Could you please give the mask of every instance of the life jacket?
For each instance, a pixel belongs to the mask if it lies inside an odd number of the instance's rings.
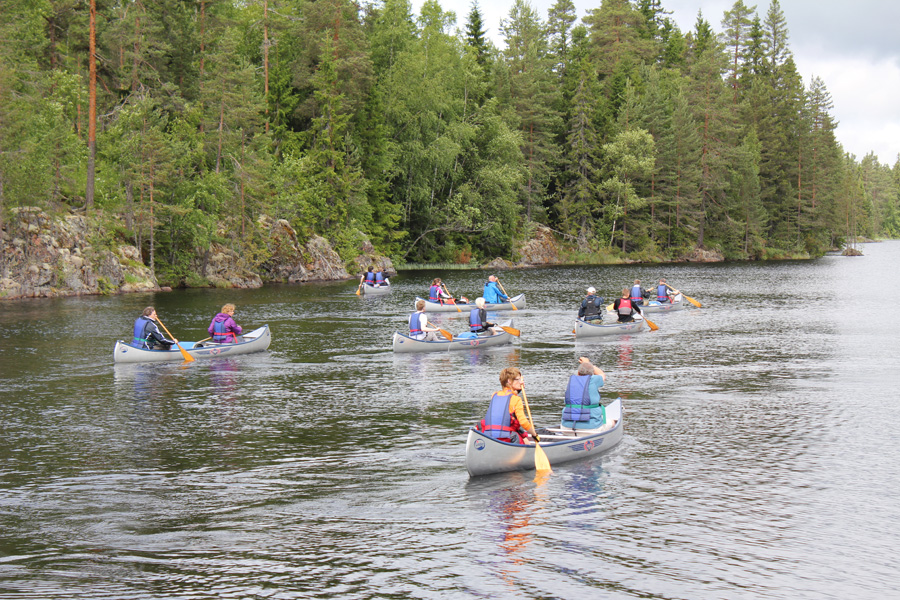
[[[473,308],[470,312],[470,318],[469,316],[470,326],[470,332],[480,332],[483,327],[483,323],[481,317],[481,308]]]
[[[630,315],[632,312],[632,303],[630,299],[626,298],[620,298],[619,306],[618,309],[618,313],[622,315]]]
[[[593,295],[589,295],[583,301],[582,305],[584,309],[584,317],[586,321],[590,317],[595,316],[600,313],[600,309],[598,305],[598,298]]]
[[[372,271],[368,271],[365,275],[365,283],[370,284],[374,284],[375,280],[375,273]]]
[[[429,289],[429,300],[434,302],[440,301],[441,289],[440,285],[432,285]]]
[[[519,422],[510,411],[510,403],[513,393],[504,394],[502,390],[493,395],[485,417],[481,422],[480,430],[490,437],[502,441],[520,441],[518,436]]]
[[[633,285],[631,292],[631,299],[633,302],[642,303],[643,299],[642,291],[640,285]]]
[[[375,283],[377,284],[381,284],[385,283],[385,278],[383,272],[380,271],[375,273]]]
[[[149,348],[148,342],[153,321],[147,317],[141,316],[136,319],[134,324],[133,339],[130,345],[137,348]]]
[[[587,422],[591,419],[590,409],[599,407],[601,404],[592,404],[590,398],[590,389],[589,385],[591,377],[590,375],[571,375],[569,380],[565,394],[565,406],[562,417],[563,421]]]
[[[409,321],[409,325],[410,335],[414,336],[424,332],[420,327],[419,312],[415,312],[410,316]]]
[[[668,290],[667,285],[663,284],[658,286],[657,295],[657,300],[660,302],[668,302]]]
[[[218,343],[236,343],[236,338],[234,331],[225,331],[225,321],[221,321],[215,320],[213,323],[213,332],[212,341]]]

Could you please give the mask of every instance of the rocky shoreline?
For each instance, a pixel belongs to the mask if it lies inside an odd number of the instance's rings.
[[[55,218],[36,206],[11,209],[11,217],[0,224],[0,299],[37,298],[157,291],[171,291],[169,287],[160,286],[154,273],[142,262],[140,251],[134,245],[91,242],[101,237],[101,227],[83,215],[69,214]],[[370,243],[364,243],[351,265],[355,274],[349,273],[343,261],[325,238],[315,236],[303,244],[287,221],[262,216],[256,225],[267,234],[269,258],[255,269],[236,250],[215,242],[205,251],[197,254],[191,262],[191,269],[206,286],[226,288],[258,288],[268,282],[297,283],[354,279],[371,265],[382,268],[390,277],[397,274],[390,258],[379,255]],[[529,239],[515,248],[516,263],[498,257],[480,268],[495,270],[564,264],[563,251],[552,230],[538,224]],[[683,260],[691,262],[716,262],[724,259],[716,253],[697,250]]]

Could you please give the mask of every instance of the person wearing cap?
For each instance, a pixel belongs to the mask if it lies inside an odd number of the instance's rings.
[[[598,367],[594,366],[587,357],[579,357],[576,374],[570,376],[565,393],[565,405],[562,413],[561,426],[566,428],[579,429],[598,429],[606,423],[604,408],[601,403],[600,389],[605,383],[605,373]]]
[[[493,304],[498,304],[508,301],[508,297],[499,287],[498,278],[494,275],[490,275],[484,286],[483,297],[486,303]]]
[[[603,313],[603,305],[604,301],[602,297],[596,295],[596,289],[592,286],[586,289],[587,294],[581,303],[578,314],[578,318],[584,321],[602,321]]]
[[[475,333],[481,333],[489,331],[494,334],[500,333],[495,324],[487,321],[487,312],[485,308],[485,300],[482,296],[475,300],[476,307],[470,311],[470,332]]]
[[[661,303],[671,302],[673,297],[680,292],[668,285],[665,278],[660,278],[657,288],[657,300]]]
[[[642,314],[638,304],[633,303],[630,297],[630,290],[627,288],[623,288],[621,297],[613,302],[613,311],[618,315],[618,322],[630,322],[634,321],[633,314]]]

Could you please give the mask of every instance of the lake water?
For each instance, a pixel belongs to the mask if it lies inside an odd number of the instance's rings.
[[[467,353],[395,356],[390,349],[391,331],[404,328],[416,295],[423,295],[433,276],[442,276],[455,294],[478,296],[486,274],[474,271],[403,271],[385,298],[357,297],[353,282],[79,298],[0,302],[0,598],[570,598],[877,599],[900,596],[900,469],[899,465],[900,310],[889,294],[900,263],[900,241],[864,245],[865,256],[786,262],[541,268],[498,273],[509,294],[526,293],[527,309],[508,313],[523,336],[510,346]],[[583,354],[607,372],[604,397],[625,400],[625,440],[598,459],[561,465],[540,485],[529,471],[469,480],[463,463],[466,429],[482,416],[502,367],[520,366],[534,418],[540,427],[558,423],[566,380]],[[178,339],[204,339],[209,321],[225,301],[238,304],[236,318],[246,329],[269,323],[274,339],[267,353],[188,364],[112,365],[113,342],[130,337],[133,319],[150,303]],[[570,333],[578,304],[590,284],[610,300],[637,276],[647,282],[662,276],[703,304],[703,308],[651,316],[660,331],[577,344]],[[465,314],[432,314],[434,324],[455,331],[466,329]]]

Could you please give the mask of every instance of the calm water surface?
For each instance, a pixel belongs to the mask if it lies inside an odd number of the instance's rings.
[[[423,294],[434,275],[443,277],[454,293],[477,297],[483,272],[403,272],[386,298],[356,297],[354,282],[267,287],[249,291],[193,290],[165,294],[0,302],[0,598],[770,598],[775,599],[884,598],[900,596],[896,548],[900,543],[900,416],[898,412],[900,311],[897,303],[876,301],[870,293],[894,281],[900,259],[900,241],[864,246],[865,257],[760,264],[644,265],[534,269],[499,274],[507,292],[527,294],[527,308],[510,314],[523,333],[513,346],[470,353],[393,356],[390,332],[404,327],[415,296]],[[503,366],[521,367],[532,411],[539,426],[558,422],[566,379],[585,354],[608,373],[604,396],[624,398],[627,431],[623,444],[599,459],[562,465],[541,486],[526,472],[469,480],[463,463],[466,428],[481,417]],[[112,365],[112,349],[145,305],[154,304],[171,333],[184,340],[203,339],[210,318],[228,301],[238,304],[237,321],[246,328],[270,324],[274,339],[268,353],[189,364]],[[572,321],[586,285],[594,285],[610,300],[637,276],[648,282],[663,275],[705,307],[652,317],[660,331],[588,343],[573,341]],[[432,314],[438,327],[464,331],[465,315]]]

